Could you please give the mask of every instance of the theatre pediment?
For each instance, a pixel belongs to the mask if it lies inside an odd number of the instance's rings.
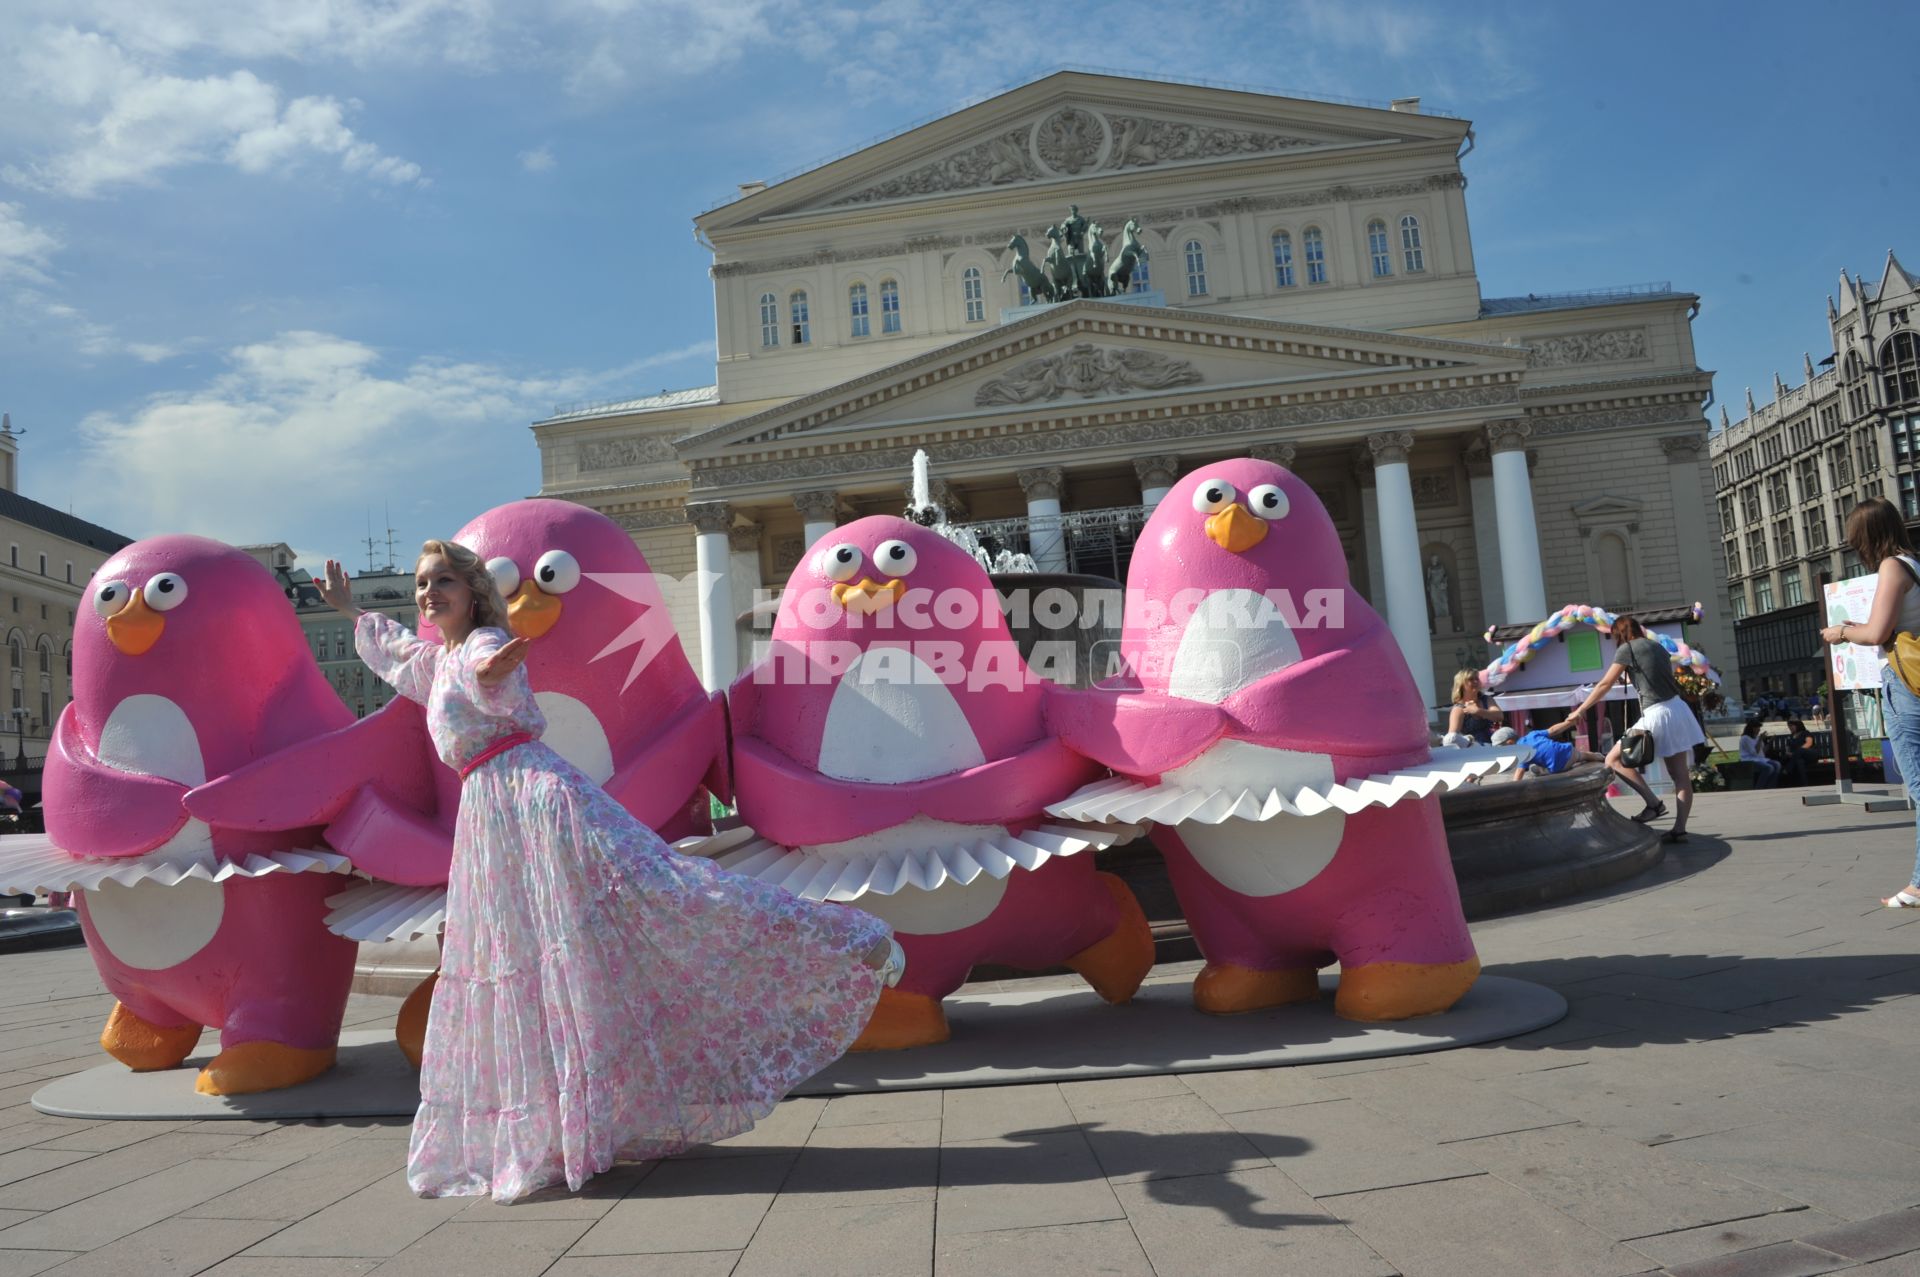
[[[1392,394],[1518,378],[1524,368],[1524,351],[1455,341],[1097,302],[1078,302],[1058,307],[786,404],[676,441],[682,459],[785,446],[806,437],[820,441],[940,425],[955,430],[997,429],[1000,423],[1147,405],[1239,404],[1279,396],[1310,399]]]
[[[851,209],[867,205],[1125,174],[1196,162],[1223,162],[1336,148],[1456,139],[1466,128],[1457,120],[1241,92],[1069,72],[1048,77],[743,197],[700,219],[709,231],[770,217]]]

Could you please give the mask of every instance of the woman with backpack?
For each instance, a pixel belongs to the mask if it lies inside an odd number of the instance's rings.
[[[1636,618],[1622,614],[1614,621],[1608,633],[1615,645],[1614,660],[1586,699],[1564,722],[1574,725],[1624,677],[1631,677],[1639,699],[1640,716],[1606,754],[1607,767],[1639,794],[1647,806],[1632,819],[1646,824],[1667,814],[1667,810],[1644,781],[1636,767],[1627,761],[1636,732],[1652,738],[1651,758],[1662,760],[1675,787],[1676,818],[1664,841],[1684,844],[1692,800],[1691,762],[1694,748],[1706,739],[1673,674],[1668,650],[1649,636]]]
[[[1886,663],[1881,671],[1885,729],[1910,795],[1920,802],[1920,697],[1914,690],[1920,683],[1920,659],[1898,653],[1897,638],[1920,632],[1920,567],[1899,510],[1885,498],[1870,498],[1857,505],[1847,518],[1845,539],[1863,564],[1877,564],[1877,581],[1871,614],[1865,623],[1849,622],[1825,627],[1820,633],[1827,644],[1849,643],[1879,647]],[[1917,838],[1916,866],[1909,885],[1881,902],[1887,907],[1920,908],[1920,842]],[[1839,750],[1836,721],[1836,755]]]

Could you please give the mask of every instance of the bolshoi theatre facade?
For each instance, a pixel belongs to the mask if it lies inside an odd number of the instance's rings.
[[[1468,122],[1422,111],[1416,99],[1376,108],[1080,72],[1060,72],[774,184],[751,183],[694,222],[713,255],[717,358],[713,384],[627,402],[575,408],[535,423],[544,495],[587,503],[628,528],[658,574],[690,579],[699,568],[714,588],[669,593],[678,630],[712,687],[730,681],[750,652],[756,605],[837,522],[904,509],[914,453],[925,449],[947,517],[1053,568],[1124,577],[1131,540],[1175,477],[1209,461],[1250,454],[1283,462],[1314,487],[1340,530],[1355,585],[1386,617],[1417,676],[1441,704],[1454,669],[1485,663],[1488,625],[1540,619],[1565,602],[1640,610],[1709,601],[1695,639],[1732,677],[1731,627],[1712,604],[1726,596],[1707,457],[1709,374],[1696,365],[1690,325],[1698,298],[1662,285],[1505,299],[1481,296],[1467,214]],[[1114,262],[1127,235],[1145,259],[1115,296],[1053,303],[1029,298],[1012,267],[1016,235],[1035,265],[1070,220]]]

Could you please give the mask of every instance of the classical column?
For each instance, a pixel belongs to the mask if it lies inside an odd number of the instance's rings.
[[[1714,547],[1720,536],[1709,523],[1712,502],[1702,461],[1708,445],[1704,428],[1700,433],[1662,437],[1659,442],[1666,455],[1682,586],[1686,601],[1705,600],[1710,602],[1709,615],[1723,615],[1723,603],[1727,590],[1715,567]],[[1818,583],[1809,582],[1815,592]],[[1730,646],[1723,641],[1721,651]]]
[[[1469,478],[1470,500],[1475,546],[1475,557],[1479,575],[1482,611],[1479,628],[1503,621],[1506,617],[1493,483],[1492,456],[1486,437],[1472,436],[1464,452],[1464,461]]]
[[[1427,717],[1431,719],[1435,690],[1431,638],[1422,580],[1420,546],[1407,458],[1414,439],[1410,432],[1392,431],[1369,435],[1366,442],[1373,459],[1387,620],[1424,700],[1428,705]]]
[[[1060,466],[1045,466],[1018,470],[1016,476],[1027,499],[1031,552],[1039,571],[1062,572],[1068,570],[1061,501],[1065,474]]]
[[[1168,454],[1133,458],[1133,464],[1142,488],[1142,505],[1151,512],[1175,483],[1180,474],[1179,457]]]
[[[1493,483],[1506,622],[1539,621],[1549,614],[1539,547],[1539,530],[1535,514],[1525,442],[1532,429],[1523,419],[1509,419],[1488,423],[1486,431],[1492,456]]]
[[[741,626],[737,619],[750,613],[759,602],[763,583],[761,567],[762,524],[749,522],[728,528],[730,616],[735,618],[731,632],[734,636],[732,670],[736,672],[751,666],[755,633],[752,625]]]
[[[804,521],[803,538],[805,547],[811,549],[820,539],[833,531],[837,525],[837,493],[832,491],[809,491],[796,494],[793,499],[796,507],[802,514]]]
[[[687,504],[687,517],[696,529],[696,560],[700,629],[700,652],[703,683],[710,692],[728,687],[736,674],[737,641],[735,633],[730,562],[731,555],[730,534],[732,511],[725,501],[700,501]]]

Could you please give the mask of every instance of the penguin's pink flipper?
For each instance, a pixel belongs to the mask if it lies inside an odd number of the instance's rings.
[[[759,835],[790,846],[836,842],[866,835],[920,817],[963,823],[1007,823],[1021,818],[1092,779],[1097,772],[1061,742],[1045,738],[1013,755],[960,772],[919,781],[864,782],[839,779],[800,766],[781,751],[752,736],[735,740],[733,767],[741,789],[756,795],[755,802],[740,813]]]
[[[43,773],[44,807],[48,835],[55,845],[92,857],[135,857],[161,846],[187,823],[188,814],[181,802],[187,788],[172,780],[115,769],[104,765],[76,734],[73,707],[70,703],[59,717]]]
[[[727,735],[724,701],[717,696],[694,702],[643,749],[618,767],[603,789],[644,824],[657,830],[669,825],[687,805],[688,796],[704,784],[725,786]]]
[[[1190,761],[1235,729],[1234,719],[1217,705],[1154,692],[1104,688],[1072,689],[1049,685],[1044,711],[1049,728],[1069,749],[1115,771],[1132,775],[1158,775]]]
[[[191,790],[186,797],[186,812],[213,825],[231,828],[271,830],[299,828],[335,822],[364,789],[377,788],[399,802],[426,812],[434,807],[433,747],[427,736],[424,709],[408,699],[396,698],[377,712],[337,730],[304,740]]]
[[[381,880],[407,886],[439,885],[448,881],[453,848],[451,833],[434,820],[393,802],[374,787],[360,789],[341,813],[324,831],[328,844],[349,858],[355,868]]]

